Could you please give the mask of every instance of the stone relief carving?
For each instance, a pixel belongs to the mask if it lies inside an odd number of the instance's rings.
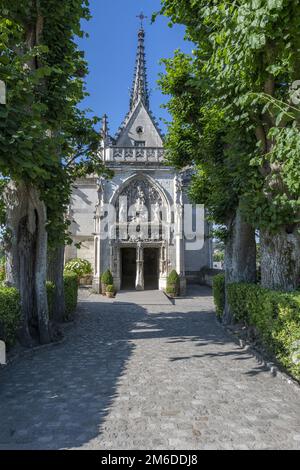
[[[135,179],[127,186],[124,189],[120,194],[119,199],[116,205],[119,216],[119,220],[125,221],[125,206],[122,198],[127,198],[127,204],[128,208],[134,206],[138,209],[147,208],[149,215],[151,214],[151,207],[154,206],[156,207],[156,217],[159,218],[158,212],[158,208],[161,208],[163,204],[162,198],[156,188],[152,186],[150,182],[145,179]],[[127,219],[130,221],[130,218]]]
[[[183,181],[181,176],[179,175],[178,174],[175,178],[175,198],[176,204],[182,206],[183,202]]]
[[[163,206],[162,198],[156,188],[145,178],[144,179],[140,177],[135,179],[128,184],[120,194],[116,204],[119,224],[124,226],[124,224],[134,222],[137,227],[139,227],[139,232],[129,234],[129,240],[136,242],[140,240],[146,241],[151,239],[151,229],[150,222],[156,224],[157,228],[157,235],[154,239],[160,239],[160,232],[159,227],[161,223],[161,213]],[[119,235],[124,240],[123,233],[120,226]]]

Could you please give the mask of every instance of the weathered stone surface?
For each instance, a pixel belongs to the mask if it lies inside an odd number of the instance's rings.
[[[111,301],[99,296],[84,297],[80,305],[77,325],[69,329],[65,343],[18,361],[0,372],[0,449],[58,449],[67,448],[102,449],[300,449],[300,392],[264,370],[249,353],[241,350],[215,321],[209,289],[197,287],[187,298],[176,301],[176,305],[143,305]]]

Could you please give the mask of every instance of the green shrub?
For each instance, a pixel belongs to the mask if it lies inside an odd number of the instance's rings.
[[[255,328],[262,342],[271,353],[275,355],[278,360],[296,379],[300,380],[300,292],[292,293],[286,293],[264,289],[258,285],[250,284],[231,284],[227,286],[227,297],[230,308],[235,320],[242,321],[247,325]]]
[[[64,275],[64,281],[65,303],[65,319],[68,320],[77,307],[78,299],[78,282],[77,273],[65,272]],[[53,317],[53,302],[55,286],[52,282],[47,282],[46,287],[47,285],[47,294],[49,313],[49,318],[52,319]]]
[[[101,277],[101,281],[104,285],[109,286],[109,285],[113,285],[113,278],[112,274],[110,270],[108,270],[104,272]]]
[[[1,284],[4,280],[5,282],[6,274],[5,263],[5,259],[3,256],[0,260],[0,282]]]
[[[70,261],[65,265],[65,273],[67,273],[71,272],[76,273],[79,279],[87,275],[92,274],[92,266],[90,262],[86,260],[78,258]]]
[[[4,341],[9,348],[15,344],[16,338],[20,322],[20,298],[19,293],[15,288],[0,287],[0,339]]]
[[[216,310],[217,315],[220,319],[223,315],[223,314],[225,306],[225,275],[223,274],[217,274],[213,279],[213,294]]]
[[[167,286],[170,287],[174,286],[178,287],[180,283],[180,278],[176,270],[174,270],[168,275],[167,282]]]
[[[69,319],[72,314],[75,310],[77,306],[78,300],[78,279],[76,274],[74,273],[65,273],[64,276],[64,281],[65,303],[65,315],[66,319]]]
[[[171,286],[167,286],[166,291],[165,290],[166,294],[173,296],[177,295],[176,294],[176,288]]]
[[[115,293],[115,289],[114,285],[107,285],[106,290],[106,292],[111,293]]]

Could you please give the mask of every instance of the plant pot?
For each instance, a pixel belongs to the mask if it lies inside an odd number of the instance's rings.
[[[82,285],[92,285],[92,281],[93,279],[91,275],[86,275],[82,277],[81,277],[79,281],[79,284]]]
[[[176,298],[177,294],[176,296],[176,292],[171,292],[165,291],[166,296],[173,299]]]
[[[101,284],[101,293],[104,297],[106,294],[106,286],[107,288],[106,284],[102,283]]]
[[[106,296],[109,298],[114,298],[115,297],[115,293],[111,292],[106,292]]]
[[[173,297],[179,296],[180,292],[180,288],[179,288],[178,284],[169,284],[168,288],[169,287],[175,290],[174,291]]]

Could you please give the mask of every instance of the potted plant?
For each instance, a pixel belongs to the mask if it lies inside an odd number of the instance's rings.
[[[114,285],[107,285],[106,288],[106,295],[108,298],[112,298],[115,297],[115,290]]]
[[[78,279],[78,283],[81,285],[88,285],[92,284],[92,267],[91,263],[87,260],[78,258],[70,260],[65,266],[65,270],[64,268],[65,273],[74,273],[76,274]]]
[[[180,292],[180,278],[176,270],[173,270],[169,275],[167,281],[167,289],[171,291],[170,292],[174,291],[175,295],[173,296],[178,296]]]
[[[176,289],[173,287],[167,287],[165,293],[166,291],[167,296],[173,298],[177,297],[176,296]]]
[[[102,274],[101,279],[101,289],[102,295],[105,295],[106,293],[107,286],[109,286],[113,285],[113,277],[110,270],[108,269]]]

